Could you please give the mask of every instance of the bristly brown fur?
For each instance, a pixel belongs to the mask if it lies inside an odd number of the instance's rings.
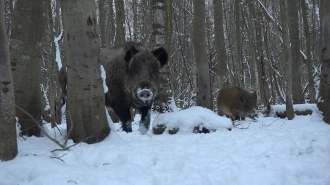
[[[221,89],[217,97],[217,102],[218,114],[222,116],[222,115],[226,115],[232,119],[232,120],[245,119],[245,117],[251,115],[256,107],[257,100],[257,96],[255,92],[254,93],[250,93],[247,91],[242,89],[235,86],[226,86]]]

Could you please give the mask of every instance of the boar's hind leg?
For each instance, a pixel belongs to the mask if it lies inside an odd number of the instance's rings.
[[[128,132],[132,132],[132,124],[131,119],[130,108],[127,104],[122,101],[117,101],[116,103],[112,104],[111,108],[112,107],[122,123],[122,125],[123,131]]]
[[[139,126],[139,130],[141,134],[146,134],[149,128],[150,124],[150,120],[151,108],[149,107],[143,107],[140,109],[141,117],[141,118]]]

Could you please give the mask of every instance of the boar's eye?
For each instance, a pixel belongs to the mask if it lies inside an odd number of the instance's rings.
[[[133,68],[132,70],[133,74],[137,75],[138,73],[139,75],[139,70],[137,68]]]
[[[154,78],[152,77],[154,77],[154,72],[155,71],[151,70],[149,72],[150,77]]]
[[[156,78],[158,77],[156,71],[154,70],[150,70],[149,73],[150,77],[155,79]]]

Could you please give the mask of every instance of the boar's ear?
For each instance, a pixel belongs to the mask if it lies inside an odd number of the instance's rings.
[[[240,96],[240,102],[245,102],[246,98],[242,93]]]
[[[166,64],[168,59],[168,55],[166,51],[163,47],[161,47],[157,49],[153,51],[152,50],[153,55],[160,61],[161,67],[162,67]]]
[[[128,62],[132,59],[130,58],[134,58],[133,57],[137,52],[138,54],[138,50],[133,46],[129,46],[127,49],[126,54],[124,58],[125,61]]]

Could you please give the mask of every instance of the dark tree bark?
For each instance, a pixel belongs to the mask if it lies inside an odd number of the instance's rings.
[[[165,46],[166,34],[166,3],[169,3],[164,0],[153,0],[151,5],[152,19],[153,17],[152,24],[152,33],[151,42],[152,48],[157,48],[162,46],[164,47]],[[170,86],[169,75],[170,77],[169,69],[169,65],[166,65],[161,69],[160,74],[160,88],[159,93],[156,98],[153,106],[153,110],[158,112],[159,113],[169,112],[173,111],[170,105],[172,96],[172,92]],[[169,55],[171,55],[170,52]]]
[[[294,118],[294,114],[292,98],[292,66],[291,61],[292,63],[291,51],[289,35],[290,34],[288,26],[289,21],[288,23],[287,5],[286,0],[281,0],[281,15],[283,31],[283,40],[285,65],[286,69],[285,74],[286,72],[286,108],[288,120],[292,120]]]
[[[291,48],[291,54],[292,58],[291,63],[292,67],[291,68],[296,70],[292,70],[292,86],[293,84],[292,91],[292,95],[293,103],[296,104],[300,104],[304,102],[304,97],[302,92],[301,73],[301,65],[300,48],[299,33],[298,6],[298,0],[288,0],[287,3],[288,23],[289,29],[290,35],[289,33],[290,38]]]
[[[61,103],[60,90],[58,83],[58,72],[59,70],[55,59],[56,57],[56,53],[54,40],[55,34],[53,22],[51,1],[45,1],[45,5],[43,9],[44,11],[43,22],[46,26],[44,31],[43,40],[42,67],[41,72],[42,94],[44,95],[42,99],[43,106],[42,113],[43,119],[48,122],[50,122],[52,127],[55,127],[56,125],[61,123],[61,116],[60,107]],[[56,4],[54,2],[53,6]]]
[[[11,6],[12,23],[12,27],[10,45],[11,62],[14,82],[15,94],[15,103],[30,114],[37,120],[41,121],[42,103],[41,101],[42,97],[40,88],[41,80],[41,68],[43,45],[43,41],[46,24],[43,24],[44,20],[43,12],[44,13],[46,2],[32,1],[16,1],[15,6]],[[18,117],[21,129],[23,135],[32,136],[40,136],[40,130],[32,119],[20,110],[16,109],[16,116]]]
[[[251,72],[252,84],[257,94],[257,105],[260,106],[264,104],[261,94],[261,88],[260,86],[262,85],[260,75],[261,72],[259,67],[261,62],[259,61],[263,59],[262,55],[261,46],[261,38],[262,36],[260,32],[261,28],[261,25],[260,20],[261,14],[260,10],[256,10],[255,0],[248,0],[248,12],[250,17],[249,21],[250,21],[249,27],[250,25],[249,36],[249,51],[251,58],[251,65]]]
[[[106,3],[108,1],[104,0],[99,0],[98,4],[99,6],[99,21],[100,33],[101,47],[110,47],[107,44],[107,37],[106,28],[107,24],[106,19],[106,7],[105,9]]]
[[[321,41],[322,39],[321,46],[321,54],[320,58],[322,66],[321,71],[320,78],[319,95],[319,99],[317,104],[319,109],[322,111],[323,115],[323,119],[325,122],[330,124],[330,11],[329,13],[330,5],[330,1],[326,0],[321,0],[321,9],[320,13],[321,17]]]
[[[235,64],[236,62],[236,69],[235,73],[236,85],[242,88],[244,88],[244,83],[242,65],[243,65],[242,46],[242,33],[241,29],[240,10],[240,4],[239,6],[240,0],[235,0],[234,4],[235,18],[235,30],[236,42],[236,46],[237,54]]]
[[[121,44],[125,42],[125,26],[124,28],[125,20],[124,2],[124,0],[114,0],[115,4],[116,12],[116,34],[114,44],[116,45]]]
[[[197,104],[206,108],[213,110],[213,100],[211,92],[211,88],[208,62],[207,58],[206,47],[206,43],[205,20],[205,0],[193,0],[193,13],[194,11],[193,20],[193,41],[194,55],[196,64],[197,78]]]
[[[315,103],[315,89],[314,84],[315,86],[313,75],[313,71],[314,69],[312,64],[311,53],[311,39],[308,20],[307,18],[307,14],[305,0],[301,0],[300,6],[301,6],[303,21],[305,37],[306,47],[306,61],[308,73],[308,85],[309,93],[310,103]]]
[[[16,134],[15,117],[15,109],[14,88],[11,70],[10,63],[9,51],[7,39],[7,32],[5,24],[4,11],[4,1],[2,0],[0,2],[0,41],[1,39],[0,46],[0,162],[1,160],[5,161],[13,159],[18,153]]]
[[[213,1],[214,13],[214,24],[215,44],[217,56],[217,60],[219,68],[220,86],[221,88],[229,79],[228,75],[227,63],[227,59],[225,43],[223,21],[223,4],[222,0],[215,0]]]

